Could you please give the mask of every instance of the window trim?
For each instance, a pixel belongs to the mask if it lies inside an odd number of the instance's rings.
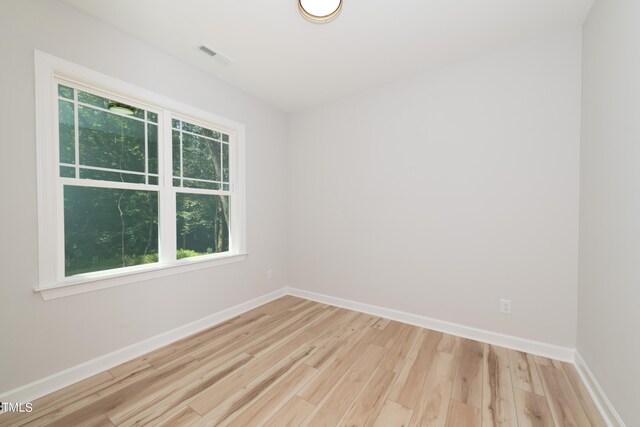
[[[245,126],[239,123],[164,96],[34,49],[38,209],[38,250],[39,278],[34,290],[40,293],[45,300],[73,295],[190,271],[244,260],[247,254],[246,241],[245,140]],[[63,230],[56,137],[58,119],[56,115],[58,102],[57,83],[59,79],[72,81],[138,105],[147,105],[150,111],[164,110],[164,123],[158,123],[159,131],[159,174],[163,174],[162,164],[171,163],[171,150],[162,150],[167,143],[163,141],[167,130],[171,131],[171,115],[212,125],[229,133],[234,145],[230,155],[232,208],[230,213],[231,221],[230,234],[231,246],[228,252],[178,260],[174,257],[169,261],[90,273],[64,278],[60,274],[60,247]],[[161,203],[158,210],[161,218],[175,218],[175,200],[172,215],[170,203]],[[172,187],[172,175],[164,173],[165,196],[181,190]],[[157,191],[161,194],[162,181]]]

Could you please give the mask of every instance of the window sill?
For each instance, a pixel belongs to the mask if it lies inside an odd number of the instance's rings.
[[[33,291],[40,293],[44,300],[49,300],[120,286],[131,283],[144,281],[156,278],[237,262],[244,261],[248,253],[226,254],[222,256],[217,256],[202,258],[187,258],[170,265],[158,265],[134,267],[123,270],[116,270],[112,272],[91,273],[70,278],[51,286],[37,287]]]

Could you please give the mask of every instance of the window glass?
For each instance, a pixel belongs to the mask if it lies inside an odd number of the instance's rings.
[[[72,98],[76,90],[60,84],[58,88],[59,162],[66,165],[75,165],[78,157],[78,178],[83,179],[137,183],[150,183],[159,172],[158,155],[158,118],[156,113],[145,114],[147,118],[157,123],[152,123],[139,119],[145,117],[144,110],[77,89],[78,98],[77,102]],[[61,177],[69,178],[74,177],[67,169],[61,169]]]
[[[58,103],[59,117],[58,123],[59,137],[59,161],[62,163],[71,164],[75,164],[75,108],[73,103],[60,99]]]
[[[232,201],[230,160],[232,148],[229,135],[213,127],[176,119],[161,109],[151,111],[112,99],[99,91],[95,93],[81,85],[59,83],[57,89],[58,112],[57,163],[62,191],[61,210],[63,214],[64,258],[64,277],[151,264],[166,264],[184,258],[229,252],[231,243],[230,224],[230,208]],[[176,216],[162,221],[158,212],[172,212],[175,207]],[[175,227],[175,247],[173,237],[160,241],[158,236],[164,231],[173,236],[173,223]],[[171,120],[171,130],[164,131],[163,120]],[[161,152],[174,160],[162,164]],[[170,179],[173,186],[165,187],[165,176]]]
[[[118,189],[71,186],[64,186],[64,222],[65,272],[66,276],[145,264],[158,262],[158,193],[153,191],[138,191]]]
[[[83,106],[79,106],[78,116],[79,120],[79,149],[80,165],[130,171],[145,172],[145,143],[144,122]]]
[[[172,143],[173,159],[173,168],[174,178],[179,179],[179,186],[194,188],[221,189],[221,182],[229,182],[229,144],[222,142],[222,133],[218,131],[175,119],[173,119]]]
[[[229,196],[199,194],[177,193],[176,198],[177,251],[177,259],[229,251]]]

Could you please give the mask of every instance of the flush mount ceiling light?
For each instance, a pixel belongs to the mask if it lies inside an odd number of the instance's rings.
[[[136,113],[137,109],[134,107],[115,101],[109,101],[108,104],[108,109],[113,112],[125,115],[133,115]]]
[[[334,19],[340,12],[342,8],[342,0],[298,0],[298,4],[300,12],[305,18],[313,22],[320,23],[325,23]]]

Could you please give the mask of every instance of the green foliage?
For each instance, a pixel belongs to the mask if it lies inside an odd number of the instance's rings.
[[[64,206],[65,272],[66,276],[158,262],[159,195],[157,191],[130,190],[64,185]],[[141,172],[158,173],[158,125],[91,107],[108,108],[109,100],[77,90],[78,100],[92,106],[80,105],[75,112],[72,101],[74,94],[73,89],[61,87],[59,105],[60,159],[62,163],[75,164],[75,159],[79,158],[79,176],[75,177],[76,169],[71,167],[61,167],[60,172],[63,177],[127,183],[145,184],[145,175],[127,172]],[[178,193],[176,197],[177,259],[229,251],[229,196]],[[229,149],[227,144],[228,136],[207,129],[181,122],[185,131],[196,133],[201,136],[183,134],[181,151],[181,132],[173,130],[174,173],[185,178],[193,178],[229,182]],[[191,181],[200,188],[219,189],[220,184],[200,181]],[[135,108],[134,117],[144,119],[146,111]],[[84,169],[83,165],[117,170],[111,171]],[[157,177],[149,177],[149,183],[157,183]],[[180,170],[181,156],[184,170]],[[74,142],[78,136],[78,148]]]
[[[157,262],[158,244],[158,193],[151,191],[140,191],[86,187],[65,186],[64,195],[65,230],[65,268],[67,276],[81,272],[105,270],[153,262]]]
[[[206,252],[198,252],[193,250],[187,249],[178,249],[176,253],[177,259],[180,259],[205,255],[213,253],[212,249],[208,248]]]
[[[123,265],[123,260],[119,257],[115,257],[110,259],[102,259],[94,264],[76,267],[76,269],[68,270],[66,274],[68,276],[91,272],[98,271],[108,270],[116,268],[121,268]],[[158,262],[158,254],[147,254],[149,255],[135,256],[125,256],[124,266],[128,267],[132,266],[148,264]]]
[[[78,110],[80,146],[80,164],[82,165],[130,171],[145,172],[145,127],[144,123],[135,119],[106,112],[83,106],[79,106]]]
[[[131,265],[145,264],[148,264],[158,262],[158,254],[154,253],[155,254],[149,254],[143,255],[139,257],[139,261]]]
[[[202,254],[224,252],[229,250],[229,232],[227,224],[228,210],[228,196],[224,196],[197,194],[178,193],[176,197],[177,243],[177,250],[192,250]]]

